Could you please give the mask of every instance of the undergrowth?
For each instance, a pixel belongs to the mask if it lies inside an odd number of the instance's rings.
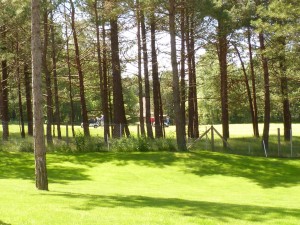
[[[82,133],[78,133],[75,138],[67,138],[61,139],[53,138],[53,144],[46,144],[47,152],[71,152],[75,153],[92,152],[109,152],[107,151],[116,152],[143,152],[166,151],[170,151],[172,152],[177,150],[176,143],[174,139],[153,139],[141,137],[137,138],[134,137],[126,138],[109,139],[106,143],[102,137],[85,137]],[[22,139],[17,137],[17,139],[13,139],[7,142],[0,142],[0,151],[23,152],[34,152],[33,139],[31,138]]]

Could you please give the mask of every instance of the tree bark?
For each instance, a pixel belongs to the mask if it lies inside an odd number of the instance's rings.
[[[186,85],[185,81],[186,75],[186,65],[185,67],[186,61],[186,43],[188,43],[188,34],[189,26],[187,18],[188,20],[188,13],[185,13],[187,9],[184,7],[186,2],[185,0],[181,0],[182,8],[180,14],[181,43],[181,48],[180,53],[181,51],[180,60],[180,67],[181,65],[180,74],[180,82],[181,108],[181,116],[183,120],[182,123],[186,124],[185,112],[186,108],[185,106],[186,100]],[[189,125],[188,127],[188,134],[189,132]]]
[[[9,102],[8,95],[8,67],[7,60],[5,57],[1,62],[2,75],[1,80],[1,86],[0,84],[1,90],[1,103],[2,126],[3,130],[2,135],[2,140],[7,141],[9,137],[9,107],[8,100]],[[7,48],[6,39],[6,34],[7,30],[5,25],[0,27],[1,35],[2,40],[3,38],[3,45],[1,50],[5,52],[6,52]]]
[[[19,40],[17,36],[16,51],[16,57],[15,61],[17,69],[16,70],[17,79],[18,85],[18,103],[20,119],[21,131],[21,137],[24,138],[25,138],[25,134],[24,117],[23,112],[22,99],[21,86],[20,71],[19,54]]]
[[[104,130],[105,140],[108,141],[107,138],[111,136],[109,127],[111,119],[110,114],[110,110],[109,104],[110,100],[109,99],[110,95],[109,88],[108,66],[107,67],[108,62],[107,55],[107,47],[108,47],[106,43],[106,30],[104,22],[102,25],[102,31],[103,59],[103,97],[102,95],[103,102],[102,102],[104,121]]]
[[[175,20],[176,8],[175,4],[175,0],[169,0],[169,30],[170,34],[171,52],[171,60],[172,66],[173,80],[172,85],[173,93],[173,97],[175,113],[176,135],[177,145],[179,150],[182,151],[186,151],[187,149],[186,145],[185,130],[185,123],[184,125],[182,121],[184,121],[182,117],[181,110],[181,105],[179,81],[179,76],[177,59],[176,48],[176,37]]]
[[[32,92],[32,87],[30,83],[31,78],[30,77],[28,65],[25,61],[24,66],[24,78],[26,97],[26,102],[27,118],[28,134],[29,136],[33,136],[33,110],[31,94]]]
[[[69,36],[68,28],[67,24],[65,28],[66,46],[66,60],[68,72],[68,89],[70,101],[70,119],[72,134],[73,137],[75,137],[74,121],[75,117],[74,112],[74,104],[72,90],[72,84],[71,69],[69,44],[69,39],[68,34]],[[64,7],[65,21],[67,16],[66,13],[66,7],[64,4]]]
[[[53,17],[53,11],[51,11],[51,23],[50,27],[51,35],[51,41],[52,55],[53,73],[54,95],[55,107],[54,122],[56,123],[57,127],[57,135],[58,139],[61,139],[62,138],[61,133],[61,122],[60,117],[59,98],[58,88],[57,69],[57,60],[56,56],[57,54],[55,42],[55,31]]]
[[[189,111],[188,109],[189,117],[188,132],[188,136],[192,138],[198,138],[199,136],[199,129],[198,112],[197,91],[196,75],[195,54],[195,42],[194,38],[195,34],[194,31],[195,27],[194,19],[194,15],[192,14],[191,16],[187,18],[188,27],[187,34],[187,39],[186,44],[187,42],[188,56],[188,63],[189,85],[189,91],[188,95],[189,95],[188,99]]]
[[[144,70],[145,90],[145,115],[147,134],[147,135],[149,138],[153,138],[153,134],[151,120],[151,113],[150,94],[150,85],[148,67],[148,60],[147,45],[146,34],[145,19],[143,10],[141,10],[141,23],[142,43],[143,54]]]
[[[103,75],[102,61],[101,52],[100,33],[99,25],[100,26],[98,11],[97,6],[98,0],[95,0],[93,4],[93,7],[95,19],[96,40],[97,58],[98,68],[99,86],[100,93],[101,99],[101,108],[103,113],[104,104],[103,101],[103,93],[104,91],[103,82],[104,84]],[[107,144],[107,133],[106,135],[104,131],[104,139]]]
[[[84,132],[84,136],[89,137],[90,135],[88,118],[87,111],[85,95],[84,79],[84,75],[82,70],[82,66],[81,64],[79,47],[76,29],[75,26],[75,9],[74,5],[73,0],[70,0],[71,10],[71,23],[73,36],[75,49],[75,58],[77,70],[78,71],[80,90],[80,95],[81,109],[83,125]]]
[[[199,121],[198,110],[197,91],[196,73],[196,69],[195,50],[195,18],[193,14],[191,24],[191,48],[192,52],[191,57],[192,55],[192,61],[191,68],[193,76],[192,75],[193,81],[192,90],[193,88],[192,95],[194,111],[193,118],[194,134],[195,138],[198,138],[199,136]]]
[[[228,84],[227,63],[227,58],[228,46],[226,34],[224,26],[224,24],[219,19],[218,24],[218,33],[219,55],[218,53],[219,59],[220,72],[221,86],[221,90],[220,95],[221,99],[222,119],[222,125],[223,137],[226,141],[229,137],[229,123],[228,102]],[[224,147],[226,147],[226,142],[223,142]]]
[[[117,20],[116,18],[112,18],[110,19],[111,31],[111,40],[112,62],[113,85],[113,98],[114,120],[114,124],[113,137],[118,138],[119,138],[123,135],[122,131],[124,130],[127,137],[131,135],[130,134],[127,124],[125,113],[123,94],[122,88],[121,77],[120,63],[119,54],[118,25]]]
[[[151,34],[151,47],[152,65],[152,69],[153,89],[153,97],[154,109],[155,129],[155,137],[158,138],[162,138],[163,134],[162,127],[164,123],[162,123],[161,124],[163,115],[160,115],[160,86],[158,70],[158,65],[156,49],[156,24],[154,12],[151,12],[150,24]]]
[[[249,57],[250,69],[252,85],[253,107],[253,126],[254,136],[258,138],[259,136],[258,117],[257,96],[256,98],[256,82],[254,68],[253,57],[251,39],[251,31],[249,27],[248,28],[247,37],[248,41]]]
[[[238,57],[240,61],[242,68],[244,76],[244,80],[246,87],[246,88],[248,99],[250,110],[251,117],[252,121],[254,135],[255,137],[255,115],[253,103],[251,92],[251,91],[247,74],[246,69],[244,63],[242,59],[239,51],[235,44],[233,44],[234,47],[238,55]]]
[[[47,123],[46,130],[47,144],[52,145],[53,143],[52,131],[53,115],[53,111],[52,92],[51,75],[49,70],[48,67],[48,62],[47,56],[48,50],[49,32],[48,19],[47,0],[43,0],[44,8],[43,17],[44,31],[44,35],[43,52],[43,56],[42,61],[43,69],[45,76],[46,83],[47,103]]]
[[[32,73],[33,107],[34,129],[34,144],[35,164],[36,188],[40,190],[48,190],[48,183],[46,161],[46,150],[44,137],[43,118],[43,107],[42,84],[41,67],[42,63],[41,61],[42,57],[40,37],[40,9],[39,0],[32,0],[31,5],[32,14],[31,19],[31,43],[32,65]]]
[[[103,38],[102,41],[103,57],[101,57],[100,29],[99,28],[100,24],[99,23],[99,18],[97,6],[97,0],[95,0],[94,5],[95,20],[96,20],[95,24],[96,26],[97,48],[98,72],[100,84],[100,95],[102,100],[102,104],[101,105],[104,121],[104,140],[107,144],[108,140],[109,135],[110,137],[109,130],[109,122],[108,101],[108,90],[107,92],[108,87],[107,74],[107,63],[106,48],[107,48],[105,39],[106,35],[104,23],[103,22],[102,29],[102,34]]]
[[[288,84],[288,79],[286,75],[287,70],[286,61],[285,49],[286,43],[286,38],[284,37],[279,37],[278,40],[278,45],[280,50],[279,53],[279,61],[280,75],[281,73],[280,80],[280,87],[282,99],[283,113],[284,133],[284,137],[285,141],[290,141],[291,137],[292,122],[291,119],[290,106]]]
[[[7,60],[2,60],[1,64],[2,66],[2,78],[1,82],[2,94],[2,122],[3,132],[2,137],[4,141],[7,141],[9,137],[9,118],[8,99],[8,69]]]
[[[259,33],[259,38],[261,54],[261,58],[263,67],[264,79],[264,104],[265,102],[264,109],[264,119],[263,138],[263,143],[266,149],[268,150],[269,142],[269,136],[270,116],[270,104],[269,75],[268,60],[265,56],[265,52],[264,54],[265,48],[265,41],[263,33]]]
[[[141,24],[140,5],[139,0],[137,0],[136,3],[137,11],[136,15],[137,19],[137,30],[138,58],[138,78],[139,98],[139,119],[141,132],[141,136],[144,137],[145,137],[146,132],[145,131],[144,116],[144,112],[143,93],[143,87],[142,82],[143,84],[142,73],[142,69],[141,44]]]

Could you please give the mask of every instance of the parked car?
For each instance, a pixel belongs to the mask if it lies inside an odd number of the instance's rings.
[[[98,117],[94,118],[96,119],[90,119],[89,122],[89,127],[93,127],[96,128],[102,125],[102,119]],[[81,127],[83,128],[83,123],[81,123]]]

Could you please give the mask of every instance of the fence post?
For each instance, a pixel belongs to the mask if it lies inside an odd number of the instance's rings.
[[[214,130],[212,125],[211,127],[211,146],[213,152],[214,150]]]
[[[278,130],[278,158],[280,155],[281,148],[280,135],[280,128],[276,129]]]

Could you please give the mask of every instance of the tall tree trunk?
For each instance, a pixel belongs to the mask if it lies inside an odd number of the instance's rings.
[[[175,4],[175,0],[169,0],[169,30],[170,34],[171,52],[171,60],[172,66],[173,80],[172,85],[173,93],[173,97],[175,113],[176,133],[176,137],[178,149],[182,151],[186,151],[187,149],[186,145],[185,130],[185,123],[184,125],[182,121],[184,121],[182,117],[181,110],[181,105],[179,81],[179,76],[177,60],[176,47],[176,39],[175,18],[176,10]]]
[[[103,91],[102,102],[104,121],[104,137],[106,141],[108,141],[107,138],[110,137],[110,132],[109,125],[111,120],[110,113],[109,114],[111,108],[109,105],[110,100],[109,99],[110,94],[109,89],[109,85],[108,68],[107,63],[108,65],[107,52],[107,47],[108,47],[106,43],[106,30],[104,22],[102,25],[102,31],[103,59]]]
[[[5,125],[3,117],[3,106],[4,108],[3,104],[3,100],[2,85],[2,79],[0,79],[0,113],[2,125],[2,129],[4,133],[5,128],[4,127]],[[5,140],[3,136],[2,134],[2,139]]]
[[[147,47],[146,32],[145,19],[143,10],[141,10],[141,23],[142,43],[143,54],[144,70],[145,90],[145,115],[146,123],[147,135],[149,138],[153,138],[153,133],[151,123],[151,113],[150,94],[150,85],[148,67],[148,58]]]
[[[28,134],[29,136],[33,136],[33,110],[31,94],[32,92],[32,87],[30,82],[31,80],[29,72],[28,64],[25,61],[24,66],[24,78],[26,97],[26,102],[27,118]]]
[[[143,92],[143,87],[142,82],[143,84],[142,73],[142,69],[141,44],[141,24],[140,5],[139,0],[137,0],[136,2],[137,14],[136,12],[137,22],[137,30],[138,58],[138,79],[139,97],[139,113],[140,111],[139,117],[141,132],[141,136],[144,137],[145,137],[145,133],[144,114]]]
[[[152,65],[152,69],[153,89],[153,97],[154,109],[155,129],[155,137],[158,138],[162,138],[163,136],[162,127],[163,125],[161,118],[164,115],[160,115],[160,94],[159,96],[160,90],[160,86],[158,70],[158,65],[156,49],[156,24],[154,12],[151,12],[150,20],[151,34],[151,47]]]
[[[128,128],[126,119],[125,114],[124,102],[123,95],[121,79],[121,75],[119,53],[118,27],[118,23],[116,18],[112,18],[110,19],[111,31],[111,39],[112,63],[113,85],[113,100],[114,118],[114,122],[115,124],[113,132],[113,136],[116,138],[120,137],[124,134],[120,133],[124,130],[127,137],[131,135]]]
[[[7,59],[2,59],[1,62],[2,75],[1,84],[1,90],[0,88],[1,94],[1,100],[2,106],[1,110],[2,120],[2,129],[3,127],[2,140],[7,141],[9,137],[9,119],[8,90],[8,70]],[[7,48],[6,39],[6,34],[7,30],[5,25],[0,27],[1,37],[3,41],[2,51],[6,52]]]
[[[40,9],[39,0],[32,0],[31,5],[31,43],[32,65],[32,77],[33,103],[34,133],[34,144],[35,164],[36,188],[40,190],[48,190],[48,182],[46,162],[46,150],[44,137],[43,118],[43,107],[42,84],[41,64],[42,65],[41,58],[42,60],[40,29]]]
[[[193,102],[194,102],[193,97],[193,87],[192,89],[193,83],[193,79],[192,60],[192,54],[194,54],[192,51],[190,38],[191,40],[191,34],[190,29],[191,31],[190,25],[191,27],[190,20],[191,20],[190,17],[189,13],[187,13],[186,18],[186,24],[187,22],[186,29],[186,37],[187,55],[188,75],[189,79],[188,96],[188,137],[193,138],[195,138],[194,133],[193,119],[194,115],[194,111]]]
[[[189,30],[188,28],[187,35],[188,39],[187,40],[188,56],[188,60],[189,82],[189,115],[189,124],[188,129],[189,133],[189,137],[194,138],[198,138],[199,136],[199,131],[198,110],[197,93],[196,74],[195,53],[195,42],[194,38],[195,34],[194,32],[195,26],[194,19],[194,15],[192,12],[192,15],[188,18],[187,19]]]
[[[227,75],[228,77],[227,70],[227,58],[228,46],[226,34],[224,24],[219,19],[218,24],[218,36],[219,52],[218,57],[219,55],[220,76],[221,80],[221,90],[220,95],[221,99],[222,119],[222,125],[223,137],[226,141],[229,137],[229,123],[228,102],[228,80]],[[223,142],[224,147],[226,147],[226,142]]]
[[[291,135],[292,123],[291,121],[290,104],[288,92],[288,80],[286,74],[287,70],[286,61],[285,49],[286,43],[286,38],[284,37],[279,37],[278,40],[280,50],[279,53],[279,66],[281,75],[280,78],[280,83],[282,99],[283,111],[284,132],[284,137],[285,141],[290,141]]]
[[[244,63],[244,62],[241,57],[240,53],[236,45],[234,43],[233,45],[238,55],[242,68],[244,76],[244,79],[246,87],[247,94],[250,110],[251,117],[253,126],[253,131],[255,136],[255,115],[254,111],[253,102],[252,98],[251,91],[247,74],[246,69]]]
[[[102,112],[104,107],[103,104],[103,88],[104,90],[103,83],[104,83],[103,78],[103,74],[102,61],[101,52],[100,33],[100,28],[99,30],[100,22],[98,12],[97,3],[98,5],[98,0],[95,0],[93,4],[93,8],[95,16],[95,21],[96,39],[96,44],[97,56],[98,70],[99,84],[99,88],[101,99],[101,106]],[[104,139],[106,143],[107,141],[107,136],[108,135],[104,134]]]
[[[8,69],[7,60],[2,60],[1,64],[2,66],[2,79],[1,83],[2,93],[2,122],[3,132],[2,136],[4,141],[7,141],[9,136],[9,118],[8,99]]]
[[[74,104],[72,90],[72,82],[71,69],[70,56],[69,43],[69,39],[68,35],[69,35],[68,27],[67,24],[65,28],[66,46],[66,59],[68,71],[68,84],[70,104],[70,119],[72,134],[73,137],[75,137],[75,133],[74,122],[75,118],[74,111]],[[65,20],[67,20],[66,10],[66,6],[64,4],[64,10]]]
[[[163,106],[161,93],[161,89],[159,89],[159,109],[161,117],[161,124],[163,124],[162,129],[164,139],[165,137],[165,128],[164,121],[165,119],[163,115],[164,115]],[[167,117],[169,117],[168,114]]]
[[[57,67],[56,63],[57,61],[56,57],[57,51],[56,53],[55,36],[55,31],[53,17],[53,11],[51,11],[51,23],[50,27],[51,35],[51,39],[52,57],[53,69],[54,91],[55,109],[55,114],[54,121],[57,125],[57,133],[58,139],[61,139],[61,125],[60,116],[59,99],[58,86],[57,71]]]
[[[109,132],[109,124],[108,103],[108,99],[107,84],[108,86],[107,79],[107,68],[106,62],[107,58],[106,53],[106,42],[105,38],[106,38],[105,26],[103,25],[102,24],[103,46],[102,44],[103,52],[103,58],[102,60],[101,54],[101,50],[100,45],[101,47],[100,39],[99,18],[97,6],[97,0],[95,0],[94,5],[94,9],[96,24],[97,49],[98,68],[98,72],[100,84],[100,94],[102,102],[101,107],[103,115],[104,121],[104,140],[107,144],[108,140]]]
[[[15,61],[17,69],[16,70],[17,79],[18,85],[18,103],[20,119],[21,131],[21,137],[24,138],[25,138],[25,132],[24,119],[23,110],[22,101],[21,86],[20,71],[19,54],[19,43],[18,36],[17,36],[16,53],[16,57]]]
[[[78,71],[80,90],[80,95],[81,109],[83,125],[84,132],[84,136],[89,137],[90,135],[88,118],[87,111],[85,95],[84,81],[84,77],[81,64],[79,47],[75,25],[75,9],[74,5],[73,0],[70,0],[71,10],[71,24],[74,42],[75,50],[75,58],[77,70]]]
[[[185,68],[186,60],[186,44],[188,36],[189,35],[186,35],[188,28],[189,30],[188,20],[185,19],[188,19],[188,13],[185,13],[186,9],[187,8],[183,7],[182,8],[180,14],[181,43],[181,53],[180,58],[181,56],[180,63],[181,67],[180,74],[180,83],[181,107],[181,116],[183,120],[182,123],[186,124],[185,112],[186,108],[185,106],[186,98],[186,86],[185,82],[186,76],[186,66]],[[181,2],[182,6],[186,5],[186,1],[185,0],[181,0]]]
[[[290,141],[291,137],[291,128],[292,130],[291,121],[290,104],[288,94],[288,81],[286,75],[283,75],[280,79],[281,92],[282,96],[283,112],[284,131],[284,137],[285,141]],[[282,64],[280,67],[284,67]],[[284,70],[284,68],[281,68],[281,70]]]
[[[43,52],[43,56],[42,60],[43,70],[45,74],[46,83],[47,103],[47,125],[46,130],[47,144],[53,145],[53,141],[52,132],[53,112],[52,91],[51,76],[50,72],[48,68],[48,60],[47,55],[48,51],[49,31],[48,19],[47,0],[43,0],[44,8],[43,17],[44,31],[44,35]]]
[[[256,82],[254,69],[253,56],[252,52],[251,35],[251,31],[249,26],[248,28],[247,37],[248,43],[250,66],[250,71],[251,75],[252,85],[253,107],[253,122],[252,120],[253,126],[254,136],[257,137],[259,137],[258,117],[258,111],[256,93]]]
[[[264,79],[264,104],[265,102],[264,111],[264,119],[263,138],[263,143],[266,149],[268,149],[269,143],[269,136],[270,116],[270,103],[269,76],[268,60],[265,55],[264,50],[265,52],[265,41],[263,33],[259,33],[259,38],[261,54],[261,58],[263,67]]]
[[[195,42],[194,25],[194,21],[192,24],[193,29],[192,30],[191,44],[193,53],[192,56],[192,65],[193,83],[193,100],[194,113],[193,118],[194,134],[195,138],[198,138],[199,136],[199,121],[198,110],[197,91],[196,73],[196,69],[195,50]]]

